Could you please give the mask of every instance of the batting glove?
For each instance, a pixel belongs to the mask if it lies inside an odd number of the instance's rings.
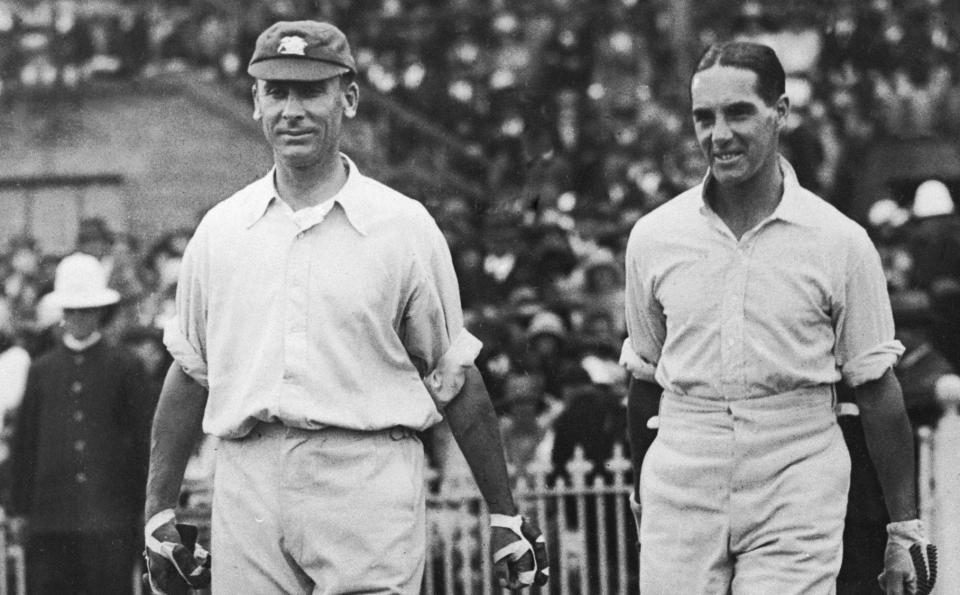
[[[499,514],[490,514],[490,527],[506,529],[513,533],[514,540],[494,551],[493,556],[494,565],[506,560],[509,576],[507,583],[502,585],[512,589],[516,589],[534,585],[540,586],[547,583],[549,576],[549,565],[545,539],[538,529],[521,515],[512,516]]]
[[[196,525],[176,524],[173,510],[168,509],[153,516],[145,525],[145,538],[146,548],[144,555],[146,560],[147,572],[143,577],[145,585],[153,595],[183,595],[194,589],[201,589],[209,586],[211,577],[210,572],[211,562],[209,553],[197,543],[198,531]]]
[[[878,577],[881,588],[888,594],[928,595],[933,589],[937,576],[937,548],[924,538],[921,521],[917,520],[891,522],[887,526],[888,537],[884,560],[884,570]]]

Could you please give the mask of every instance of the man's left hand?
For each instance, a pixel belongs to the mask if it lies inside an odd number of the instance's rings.
[[[518,515],[514,516],[491,514],[491,536],[495,574],[500,586],[512,590],[518,590],[535,585],[540,586],[545,585],[549,577],[549,564],[545,540],[541,533],[530,521]]]
[[[897,522],[888,524],[888,537],[884,561],[884,570],[878,578],[882,590],[888,595],[928,595],[932,590],[937,577],[937,559],[936,548],[924,538],[919,520]]]

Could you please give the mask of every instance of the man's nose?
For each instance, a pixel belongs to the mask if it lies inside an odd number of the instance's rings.
[[[714,125],[712,133],[713,141],[721,143],[732,139],[733,133],[731,128],[723,117],[718,117]]]
[[[289,119],[302,117],[304,112],[301,99],[295,93],[289,93],[285,101],[282,114],[284,118]]]

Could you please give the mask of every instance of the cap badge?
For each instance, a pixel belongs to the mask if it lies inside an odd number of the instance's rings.
[[[304,56],[308,44],[304,38],[299,36],[288,36],[281,38],[279,46],[277,50],[278,54],[287,54]]]

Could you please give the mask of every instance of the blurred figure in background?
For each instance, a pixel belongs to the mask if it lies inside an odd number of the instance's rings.
[[[954,368],[960,369],[960,218],[952,195],[946,184],[939,180],[926,180],[917,187],[911,209],[911,220],[905,225],[906,247],[913,259],[911,282],[912,286],[926,293],[930,301],[931,313],[936,322],[931,327],[931,341],[947,357]]]
[[[78,593],[129,594],[136,555],[142,507],[152,404],[146,391],[143,366],[129,351],[109,343],[102,334],[121,295],[107,287],[106,272],[94,256],[78,253],[65,258],[57,270],[52,300],[64,311],[62,343],[31,365],[13,442],[12,461],[15,478],[11,510],[27,546],[28,585],[31,593]]]
[[[0,298],[0,505],[6,505],[9,501],[9,491],[13,480],[8,463],[13,424],[22,400],[31,361],[29,353],[19,344],[9,307],[5,299]]]
[[[552,418],[547,407],[543,376],[536,374],[512,373],[507,377],[503,400],[504,411],[500,418],[500,430],[503,440],[506,461],[511,467],[516,478],[523,478],[529,487],[533,486],[534,475],[530,467],[548,468],[553,444]]]

